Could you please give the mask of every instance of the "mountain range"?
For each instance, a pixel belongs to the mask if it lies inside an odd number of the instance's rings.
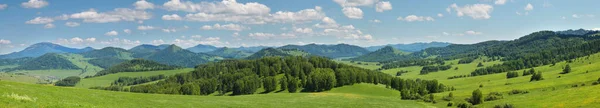
[[[391,44],[379,46],[374,46],[366,47],[367,50],[371,51],[375,51],[382,48],[387,46],[391,46],[392,47],[400,50],[406,52],[415,52],[423,50],[427,48],[436,47],[445,47],[452,44],[453,43],[443,42],[431,42],[427,43],[420,43],[402,44]]]
[[[93,48],[89,47],[84,48],[80,49],[66,47],[56,44],[47,42],[44,42],[40,43],[34,44],[28,47],[21,51],[8,54],[4,55],[0,55],[0,59],[10,59],[26,57],[38,57],[48,53],[79,53],[94,50]]]

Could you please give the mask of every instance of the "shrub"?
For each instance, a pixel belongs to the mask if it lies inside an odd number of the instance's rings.
[[[457,105],[457,108],[470,108],[471,106],[471,104],[469,103],[461,103]]]
[[[503,98],[502,94],[501,94],[497,92],[492,92],[490,93],[489,93],[487,97],[486,96],[485,101],[491,101],[501,99]]]
[[[453,102],[448,102],[447,106],[449,107],[453,106]]]
[[[525,94],[530,92],[523,90],[512,90],[507,94],[511,95],[516,94]]]
[[[72,87],[76,85],[80,80],[81,78],[77,76],[72,76],[65,78],[55,83],[55,86],[68,86]]]
[[[483,103],[484,99],[483,101],[483,95],[481,91],[482,90],[476,89],[478,90],[473,91],[471,98],[470,97],[469,102],[473,104],[474,105],[480,104]]]

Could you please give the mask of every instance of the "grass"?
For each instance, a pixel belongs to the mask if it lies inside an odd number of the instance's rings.
[[[161,75],[161,74],[167,76],[173,75],[179,73],[183,73],[190,72],[194,69],[190,68],[185,68],[187,69],[169,70],[154,71],[140,72],[122,72],[114,74],[110,74],[102,76],[89,78],[82,79],[76,86],[76,87],[81,88],[88,88],[96,86],[111,86],[109,85],[120,77],[125,77],[123,76],[132,77],[143,77]]]
[[[38,78],[42,80],[57,80],[71,76],[80,76],[82,72],[82,70],[20,70],[18,71],[11,72],[9,73],[22,74]]]
[[[25,96],[36,101],[24,101],[17,99],[6,97],[0,97],[0,107],[63,107],[67,108],[74,107],[97,107],[118,108],[135,106],[136,107],[156,107],[160,108],[165,107],[231,107],[258,108],[279,108],[284,107],[288,108],[295,107],[338,107],[342,108],[353,107],[375,108],[380,107],[384,108],[397,107],[417,108],[432,107],[426,104],[414,101],[401,100],[396,97],[392,97],[368,95],[368,91],[356,91],[360,93],[343,93],[335,91],[352,91],[350,90],[337,90],[341,89],[365,88],[384,89],[379,86],[364,84],[357,84],[357,88],[352,86],[333,89],[332,92],[316,93],[282,93],[262,94],[238,96],[194,96],[176,95],[148,94],[95,90],[79,88],[73,88],[49,86],[0,81],[0,90],[0,94],[15,94],[18,96]]]
[[[30,76],[24,75],[19,75],[12,73],[1,73],[0,71],[0,80],[5,81],[21,82],[25,83],[29,83],[34,84],[39,82],[38,78]]]
[[[380,63],[376,62],[368,62],[356,61],[353,63],[350,61],[345,61],[341,60],[337,59],[339,60],[333,60],[339,63],[347,64],[350,65],[363,68],[368,69],[375,70],[381,68],[381,66],[376,65]],[[360,63],[362,64],[357,64]]]
[[[75,65],[82,69],[82,73],[77,76],[79,76],[83,77],[88,76],[92,76],[96,74],[98,72],[104,70],[103,68],[93,65],[88,62],[89,59],[90,61],[90,58],[85,58],[81,55],[77,54],[71,54],[67,53],[62,55],[64,56]]]

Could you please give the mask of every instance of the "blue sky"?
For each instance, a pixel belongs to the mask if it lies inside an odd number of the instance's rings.
[[[5,0],[0,2],[0,54],[18,51],[32,44],[40,42],[51,42],[71,47],[81,48],[88,46],[99,48],[110,46],[129,48],[141,44],[174,44],[184,47],[189,47],[199,44],[234,47],[263,45],[270,46],[278,46],[288,44],[307,44],[311,43],[326,44],[346,43],[362,46],[436,41],[466,44],[490,40],[509,40],[518,38],[532,32],[543,30],[590,29],[600,29],[600,24],[596,16],[600,14],[599,8],[595,7],[600,1],[594,0],[579,0],[575,1],[559,0],[236,0],[147,0],[143,1],[133,0]]]

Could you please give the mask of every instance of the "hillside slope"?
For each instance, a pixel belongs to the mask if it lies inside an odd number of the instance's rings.
[[[221,59],[207,54],[201,53],[195,53],[181,48],[175,45],[170,45],[170,46],[164,49],[154,53],[144,58],[145,59],[155,61],[162,64],[163,64],[186,67],[193,67],[197,65]]]
[[[292,49],[281,49],[269,48],[265,48],[245,58],[248,59],[256,59],[264,57],[277,56],[275,57],[293,56],[307,56],[312,55],[307,52],[301,51],[302,50]]]
[[[181,67],[179,67],[166,65],[158,63],[153,61],[141,59],[135,59],[120,63],[105,70],[99,72],[94,76],[100,76],[104,75],[117,73],[122,72],[132,72],[147,71],[166,70],[171,70],[176,69]]]
[[[246,51],[241,51],[236,49],[225,47],[224,48],[220,48],[210,52],[205,52],[208,54],[210,54],[226,58],[242,58],[250,56],[253,53]]]
[[[358,57],[352,58],[349,60],[359,61],[374,62],[385,61],[389,61],[395,59],[393,58],[401,57],[410,53],[403,52],[397,49],[390,46],[387,46],[383,48],[373,52]]]
[[[94,50],[93,48],[88,47],[81,49],[71,48],[65,47],[60,45],[47,42],[44,42],[40,43],[34,44],[28,47],[21,51],[8,54],[4,55],[0,55],[0,59],[9,59],[27,57],[38,57],[43,55],[47,53],[79,53]]]
[[[361,47],[347,44],[327,45],[307,44],[309,45],[298,46],[300,45],[288,45],[277,48],[280,49],[297,49],[310,53],[310,54],[320,56],[332,58],[347,57],[351,57],[358,56],[369,53],[369,51]]]

